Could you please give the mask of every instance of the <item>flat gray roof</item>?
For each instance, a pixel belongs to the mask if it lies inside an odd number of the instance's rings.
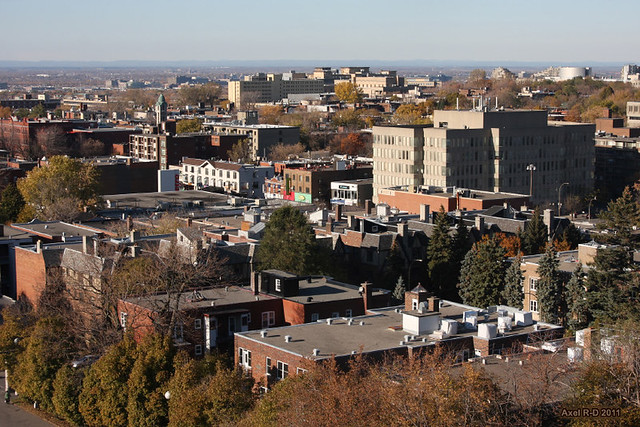
[[[375,310],[370,310],[370,314],[353,318],[350,326],[349,319],[343,318],[333,319],[330,325],[324,320],[312,323],[268,329],[266,337],[262,337],[259,330],[237,333],[236,335],[285,351],[314,360],[335,356],[349,355],[353,352],[364,353],[396,349],[401,347],[400,343],[409,333],[403,330],[403,314],[397,311],[401,306]],[[479,309],[444,300],[440,312],[443,318],[461,321],[464,311]],[[420,335],[403,346],[411,347],[422,347],[431,345],[441,340],[431,335]],[[446,341],[464,337],[477,336],[477,331],[465,331],[459,323],[457,334],[443,340]],[[514,325],[512,330],[503,334],[506,336],[526,333],[534,331],[534,326],[519,327]],[[495,324],[497,320],[497,311],[490,314],[487,322]],[[313,349],[319,349],[319,356],[313,356]],[[291,341],[287,343],[283,337],[291,335]],[[556,328],[556,326],[539,323],[547,328]],[[479,315],[478,323],[486,322]]]
[[[196,190],[189,190],[187,191],[179,191],[159,192],[104,195],[103,199],[117,202],[119,207],[131,207],[154,208],[161,202],[177,203],[200,200],[210,204],[226,204],[227,199],[227,195]]]
[[[349,299],[357,299],[362,297],[359,291],[360,287],[332,280],[325,277],[313,277],[309,280],[300,280],[299,285],[299,296],[287,297],[285,299],[305,304],[311,304],[319,302],[325,302]],[[374,290],[373,296],[383,295],[386,291],[378,290]],[[313,298],[309,302],[308,298]]]

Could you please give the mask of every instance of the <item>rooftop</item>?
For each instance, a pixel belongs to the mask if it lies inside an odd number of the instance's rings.
[[[17,223],[11,224],[11,227],[19,231],[30,233],[46,238],[51,239],[55,237],[76,238],[80,238],[83,236],[95,236],[97,232],[79,226],[59,221],[44,221],[34,220],[28,223]]]
[[[361,299],[362,297],[359,286],[352,285],[336,281],[326,277],[311,277],[307,280],[303,279],[299,281],[299,293],[297,296],[287,297],[285,299],[304,304],[311,304],[319,302],[325,302],[350,299]],[[374,290],[373,295],[381,295],[389,291]],[[294,274],[290,277],[296,277]]]
[[[439,312],[443,318],[458,321],[458,333],[442,340],[434,334],[413,336],[411,340],[400,345],[408,333],[403,330],[403,311],[400,306],[376,310],[370,310],[370,314],[349,319],[345,318],[331,319],[331,325],[326,321],[269,329],[264,338],[259,330],[240,333],[236,335],[304,357],[316,360],[334,356],[351,355],[354,351],[364,353],[390,350],[405,346],[414,348],[432,345],[439,341],[453,340],[464,337],[477,336],[478,332],[474,330],[465,330],[461,324],[464,312],[472,310],[482,312],[480,309],[444,300]],[[514,326],[511,331],[505,332],[505,336],[534,332],[535,322],[529,326]],[[487,321],[479,316],[478,323],[496,323],[498,315],[495,311],[489,314],[485,311],[488,315]],[[557,328],[557,326],[537,322],[544,328]],[[319,349],[319,356],[313,356],[313,349]],[[284,341],[285,335],[291,336],[291,342]]]

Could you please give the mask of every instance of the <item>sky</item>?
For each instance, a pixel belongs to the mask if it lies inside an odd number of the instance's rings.
[[[502,0],[339,0],[237,0],[229,1],[207,0],[107,0],[0,0],[0,28],[5,40],[0,49],[0,61],[108,61],[131,60],[154,61],[238,61],[309,60],[326,61],[378,60],[383,61],[469,61],[569,63],[640,63],[636,22],[640,13],[640,0],[620,0],[615,2],[562,0]]]

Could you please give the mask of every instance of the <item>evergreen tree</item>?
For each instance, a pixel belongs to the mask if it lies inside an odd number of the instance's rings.
[[[277,269],[300,275],[315,273],[316,267],[314,260],[317,245],[314,233],[305,216],[297,209],[289,205],[285,205],[272,213],[269,220],[266,224],[264,235],[260,243],[257,255],[261,270],[272,269]]]
[[[83,425],[83,420],[78,407],[78,399],[81,389],[84,369],[73,369],[69,364],[64,364],[58,371],[54,380],[53,385],[54,390],[52,399],[55,412],[58,416],[75,425]]]
[[[545,253],[541,258],[538,265],[537,271],[539,278],[537,292],[538,309],[539,309],[541,320],[548,323],[557,324],[563,321],[564,314],[563,305],[563,294],[562,283],[559,270],[559,262],[555,250],[552,245],[548,245]]]
[[[403,279],[402,276],[399,276],[397,281],[392,295],[392,299],[393,299],[395,304],[399,304],[403,302],[404,302],[405,296],[406,287]]]
[[[455,282],[456,276],[451,274],[452,252],[452,240],[449,234],[450,225],[448,216],[442,207],[436,217],[435,227],[429,241],[427,252],[427,257],[428,261],[427,265],[431,287],[432,291],[442,298],[448,298],[451,294],[455,295]]]
[[[396,239],[392,245],[389,254],[385,260],[384,273],[384,287],[391,290],[395,289],[397,278],[405,272],[405,261],[397,239]]]
[[[564,230],[561,236],[561,241],[565,242],[569,245],[570,249],[575,249],[579,246],[577,245],[583,242],[583,238],[582,234],[578,228],[571,222]]]
[[[505,304],[511,307],[522,309],[524,300],[523,283],[523,277],[521,268],[522,258],[521,256],[517,256],[512,260],[511,265],[507,268],[505,278],[505,286],[502,295],[503,300]]]
[[[588,325],[588,305],[586,297],[587,297],[583,277],[582,264],[579,262],[566,286],[567,318],[567,323],[570,329],[577,330],[584,328]]]
[[[127,408],[129,389],[127,382],[135,360],[136,352],[136,343],[130,336],[126,336],[123,340],[117,344],[110,347],[104,355],[90,367],[84,379],[79,399],[79,410],[87,425],[96,426],[126,426],[128,422]]]
[[[147,336],[137,349],[137,354],[127,384],[129,390],[127,407],[128,421],[130,426],[152,427],[168,424],[168,404],[164,396],[171,376],[173,363],[174,352],[171,338],[154,334]]]
[[[20,192],[14,184],[9,184],[2,192],[0,196],[0,223],[14,222],[18,217],[25,204],[25,202]]]
[[[523,250],[527,255],[536,254],[543,252],[547,241],[547,226],[545,225],[541,216],[541,211],[538,206],[534,211],[532,218],[528,223],[524,232],[522,242]]]
[[[483,239],[483,241],[476,243],[470,251],[466,255],[462,265],[458,287],[460,292],[463,303],[477,307],[485,307],[501,303],[501,293],[504,287],[505,269],[504,254],[505,252],[495,239]]]
[[[457,279],[460,275],[462,264],[466,254],[470,251],[472,245],[468,228],[460,218],[457,225],[455,233],[452,240],[452,254],[450,275],[455,279],[453,284],[457,284]],[[446,295],[447,298],[453,301],[459,302],[461,299],[456,286],[452,286],[452,292],[448,295]]]
[[[625,305],[636,305],[631,311],[637,311],[637,304],[635,300],[637,293],[637,280],[634,280],[637,273],[632,267],[631,255],[627,249],[621,246],[615,246],[599,249],[586,279],[587,297],[589,311],[595,319],[607,322],[623,318],[632,313],[625,313]]]
[[[603,221],[598,227],[614,231],[605,237],[609,242],[629,247],[636,247],[638,239],[632,233],[634,228],[640,226],[640,207],[634,197],[632,190],[627,186],[620,197],[613,201],[609,202],[607,210],[601,213],[600,217]]]

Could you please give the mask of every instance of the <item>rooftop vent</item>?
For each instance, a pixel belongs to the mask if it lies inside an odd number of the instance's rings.
[[[364,321],[360,321],[359,325],[360,323],[360,326],[364,326],[365,324],[365,322]]]
[[[291,342],[292,337],[290,335],[286,335],[284,338],[287,343]]]
[[[267,332],[266,330],[262,330],[260,331],[260,335],[262,338],[266,338],[267,336]]]
[[[331,325],[332,324],[332,320],[333,319],[330,318],[326,319],[326,321],[327,325]]]
[[[320,350],[316,348],[314,348],[313,351],[313,356],[318,356],[320,352]]]

